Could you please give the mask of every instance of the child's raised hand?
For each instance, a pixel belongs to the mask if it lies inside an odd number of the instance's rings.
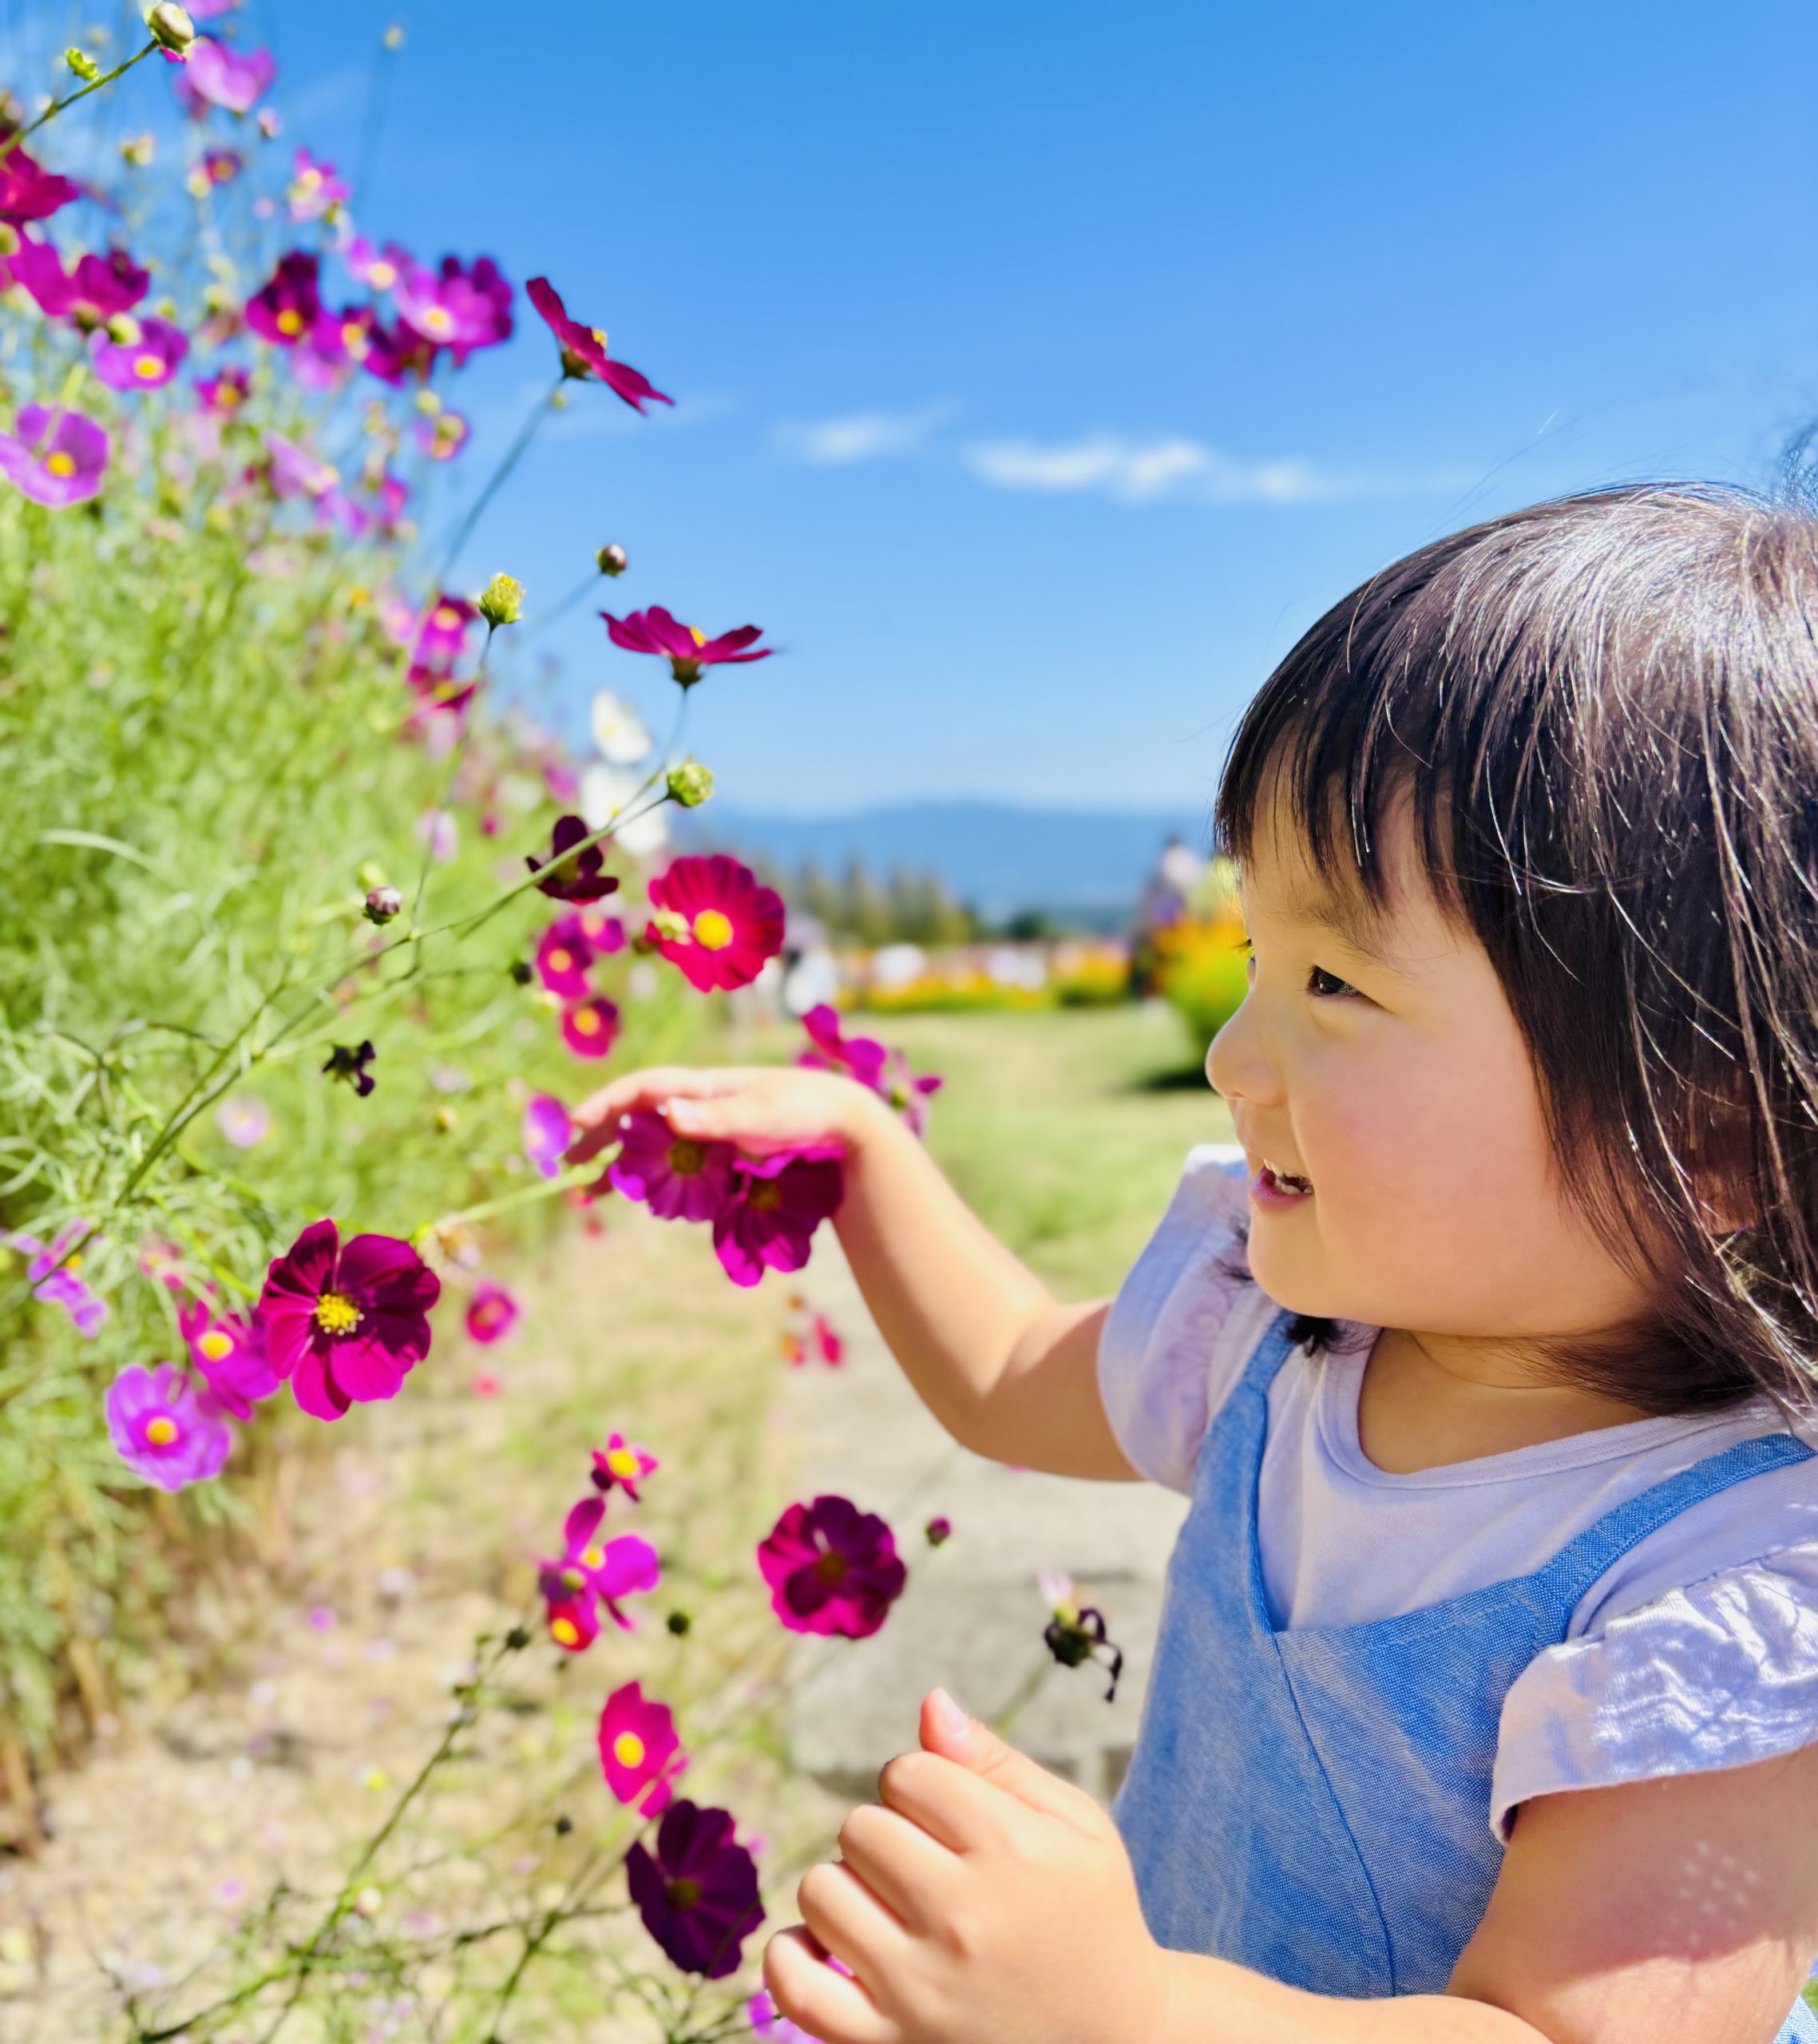
[[[813,1868],[798,1894],[805,1927],[773,1938],[765,1955],[765,1983],[784,2014],[826,2044],[1098,2044],[1162,2035],[1170,1989],[1166,1958],[1144,1925],[1129,1860],[1111,1819],[1087,1796],[1016,1753],[937,1689],[923,1705],[922,1751],[891,1761],[879,1781],[882,1804],[855,1809],[840,1833],[841,1862]],[[848,1979],[823,1962],[829,1952],[851,1970]]]
[[[850,1148],[875,1121],[881,1105],[867,1089],[842,1075],[797,1067],[699,1068],[652,1067],[625,1075],[587,1099],[573,1114],[580,1134],[566,1154],[570,1164],[584,1163],[617,1137],[623,1117],[640,1111],[660,1113],[677,1135],[732,1143],[747,1155],[755,1156],[828,1141]]]

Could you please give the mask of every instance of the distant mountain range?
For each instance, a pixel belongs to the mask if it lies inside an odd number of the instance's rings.
[[[735,852],[791,877],[810,860],[835,874],[855,854],[880,881],[896,868],[937,874],[951,894],[992,921],[1030,909],[1099,928],[1115,927],[1127,917],[1170,834],[1203,851],[1207,846],[1208,811],[1028,809],[984,801],[917,802],[884,806],[841,815],[795,817],[736,809],[715,801],[697,812],[670,814],[683,843]]]

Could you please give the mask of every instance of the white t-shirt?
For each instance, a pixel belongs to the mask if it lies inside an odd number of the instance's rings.
[[[1573,1613],[1566,1642],[1539,1654],[1509,1689],[1502,1715],[1490,1820],[1502,1836],[1518,1804],[1539,1793],[1747,1764],[1818,1741],[1818,1457],[1752,1477],[1687,1508],[1634,1548],[1594,1583]],[[1273,1622],[1288,1629],[1370,1623],[1535,1571],[1610,1508],[1734,1442],[1787,1425],[1766,1400],[1712,1416],[1650,1419],[1404,1476],[1386,1473],[1367,1460],[1358,1442],[1357,1401],[1373,1330],[1346,1326],[1338,1345],[1316,1360],[1295,1349],[1273,1378],[1258,1504],[1259,1543]],[[1209,1426],[1279,1309],[1244,1272],[1246,1178],[1241,1151],[1222,1145],[1194,1149],[1166,1215],[1115,1300],[1101,1341],[1098,1377],[1118,1441],[1143,1474],[1185,1493]]]

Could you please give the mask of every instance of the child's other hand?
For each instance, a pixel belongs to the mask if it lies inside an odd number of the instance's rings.
[[[1169,1991],[1165,1955],[1147,1931],[1127,1853],[1110,1819],[1090,1798],[1013,1750],[937,1689],[922,1708],[922,1751],[893,1760],[880,1779],[882,1804],[855,1809],[839,1835],[842,1862],[814,1868],[802,1881],[798,1898],[806,1927],[780,1933],[766,1950],[765,1982],[782,2013],[825,2044],[1099,2044],[1162,2035]],[[829,1952],[852,1970],[850,1979],[823,1963]]]
[[[660,1112],[676,1135],[706,1141],[727,1141],[753,1157],[829,1141],[854,1147],[881,1107],[875,1095],[843,1075],[791,1066],[699,1068],[673,1066],[648,1068],[620,1077],[584,1102],[573,1115],[580,1134],[566,1154],[570,1164],[584,1163],[617,1138],[621,1119],[636,1111]]]

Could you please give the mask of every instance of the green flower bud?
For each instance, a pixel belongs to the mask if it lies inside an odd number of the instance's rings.
[[[122,346],[134,346],[142,337],[142,329],[139,322],[131,313],[121,311],[113,315],[105,323],[106,331],[110,339]]]
[[[93,82],[101,76],[101,67],[93,57],[78,46],[71,46],[64,52],[64,60],[67,67],[74,76],[85,82]]]
[[[152,37],[161,47],[180,54],[185,54],[196,40],[196,30],[187,12],[173,0],[160,0],[146,13],[146,26]]]
[[[624,548],[616,543],[601,546],[596,553],[596,559],[600,571],[603,575],[615,578],[623,574],[628,565],[628,558]]]
[[[17,231],[9,224],[0,221],[0,259],[18,253],[22,239]]]
[[[666,782],[668,795],[682,807],[691,808],[704,803],[712,794],[714,776],[711,770],[691,757],[669,770]]]
[[[490,628],[496,628],[517,621],[521,613],[525,590],[521,582],[509,575],[499,572],[492,578],[478,599],[478,610]]]
[[[152,161],[155,151],[155,136],[148,132],[124,138],[120,144],[120,153],[125,162],[136,167],[145,167]]]

